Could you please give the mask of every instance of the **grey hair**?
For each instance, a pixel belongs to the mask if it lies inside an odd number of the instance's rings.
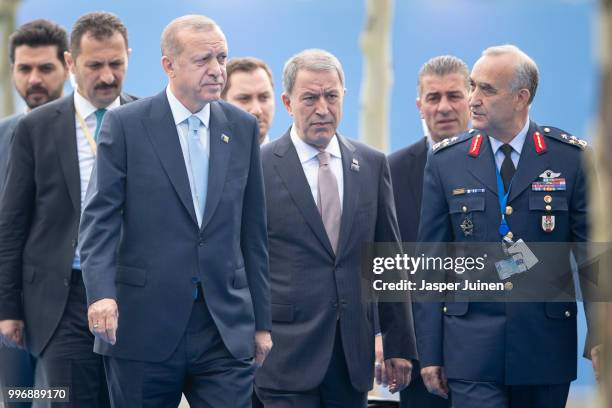
[[[327,51],[320,49],[306,49],[294,55],[288,59],[284,66],[283,73],[283,85],[285,93],[290,95],[293,89],[297,75],[299,70],[320,71],[337,71],[342,87],[344,87],[345,79],[341,63],[335,56]]]
[[[161,50],[162,56],[178,56],[183,50],[182,45],[178,39],[179,32],[183,30],[188,30],[200,32],[204,32],[216,29],[222,32],[220,28],[215,21],[208,17],[201,15],[186,15],[172,20],[164,29],[161,36]]]
[[[469,74],[469,69],[466,63],[462,60],[454,56],[448,55],[444,55],[430,58],[420,69],[417,82],[417,94],[420,98],[422,91],[422,83],[423,77],[433,75],[442,77],[451,74],[460,74],[463,78],[466,91],[468,91],[470,87]]]
[[[535,62],[524,52],[514,45],[508,44],[504,45],[489,47],[482,52],[482,56],[490,56],[513,55],[515,60],[515,70],[514,77],[510,85],[512,92],[516,92],[522,89],[528,89],[530,93],[530,97],[528,103],[531,104],[535,96],[539,80],[539,71]]]

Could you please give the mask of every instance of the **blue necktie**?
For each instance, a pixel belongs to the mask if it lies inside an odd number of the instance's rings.
[[[98,136],[100,129],[102,121],[104,115],[107,111],[108,110],[104,108],[100,108],[95,111],[96,119],[96,127],[94,135],[94,139],[97,143]]]
[[[189,158],[193,180],[193,185],[197,199],[195,209],[198,213],[198,220],[200,224],[203,217],[205,206],[207,192],[208,172],[208,155],[206,150],[200,141],[199,131],[201,120],[197,116],[193,115],[188,118],[188,142]]]

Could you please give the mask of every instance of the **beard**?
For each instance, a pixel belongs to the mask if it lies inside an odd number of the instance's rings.
[[[51,91],[44,87],[40,85],[36,85],[31,87],[26,90],[25,95],[21,95],[29,109],[33,109],[37,107],[59,98],[62,94],[63,88],[63,83],[62,86],[55,90]]]

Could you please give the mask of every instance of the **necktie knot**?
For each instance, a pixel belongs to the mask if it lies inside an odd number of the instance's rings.
[[[319,163],[320,166],[324,166],[329,165],[330,159],[330,155],[328,152],[324,151],[323,151],[319,153],[318,152],[317,156]]]
[[[188,130],[190,137],[197,136],[201,123],[201,120],[196,116],[195,115],[191,115],[188,119]]]
[[[106,108],[99,108],[101,109],[97,109],[95,112],[97,123],[100,123],[107,110]]]
[[[500,149],[504,154],[506,158],[510,158],[513,150],[512,146],[508,144],[503,144],[500,148]]]
[[[107,109],[103,108],[99,108],[94,112],[96,117],[96,126],[94,134],[94,140],[97,141],[98,136],[100,129],[102,120],[104,116],[107,111]]]

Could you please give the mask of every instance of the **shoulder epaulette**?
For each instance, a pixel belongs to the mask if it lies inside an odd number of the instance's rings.
[[[585,140],[577,138],[576,136],[569,134],[561,129],[550,126],[541,127],[542,132],[546,136],[577,147],[582,149],[586,148],[588,144]]]
[[[472,135],[468,132],[458,136],[454,136],[443,140],[433,145],[432,148],[433,153],[436,153],[448,147],[458,143],[465,140],[471,136]]]

